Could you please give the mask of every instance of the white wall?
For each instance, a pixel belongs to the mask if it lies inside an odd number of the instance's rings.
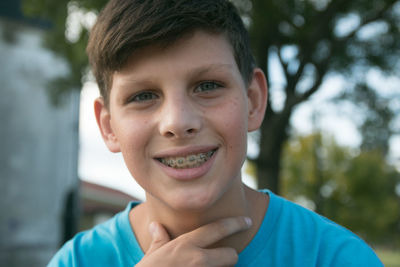
[[[78,142],[79,92],[67,96],[63,106],[56,108],[50,103],[46,94],[46,84],[49,79],[67,71],[66,65],[51,53],[40,46],[43,33],[41,29],[33,28],[1,19],[0,24],[0,266],[45,266],[60,244],[62,231],[62,216],[66,194],[70,190],[76,189],[78,185],[77,168]]]

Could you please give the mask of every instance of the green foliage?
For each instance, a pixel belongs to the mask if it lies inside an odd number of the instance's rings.
[[[362,137],[361,149],[371,151],[380,151],[383,155],[387,155],[389,150],[389,141],[391,136],[399,132],[399,126],[395,126],[396,114],[400,114],[400,106],[396,103],[400,97],[400,91],[392,92],[388,95],[384,96],[377,92],[379,90],[372,88],[367,83],[361,83],[354,87],[354,90],[345,92],[337,98],[341,104],[345,101],[356,104],[352,110],[353,114],[355,110],[362,116],[362,120],[356,121]]]
[[[57,104],[61,101],[63,94],[71,90],[80,90],[82,86],[82,81],[88,73],[88,62],[85,50],[88,38],[89,25],[86,25],[84,16],[90,13],[96,14],[105,3],[107,1],[98,1],[86,0],[78,1],[62,0],[58,1],[44,0],[23,0],[23,11],[28,16],[44,18],[52,23],[52,26],[47,33],[43,44],[52,51],[59,57],[63,58],[69,66],[69,74],[55,79],[50,82],[48,87],[49,95],[53,103]],[[74,38],[68,38],[68,32],[71,31],[71,28],[67,20],[69,15],[74,12],[78,15],[72,30],[76,32]]]
[[[255,56],[259,65],[265,72],[271,88],[286,96],[282,108],[276,110],[272,105],[270,96],[264,123],[260,131],[260,153],[253,161],[257,167],[259,187],[268,188],[275,192],[279,192],[278,183],[283,145],[290,135],[290,119],[296,105],[308,100],[313,94],[319,90],[326,76],[331,73],[339,73],[350,80],[346,98],[355,103],[368,103],[367,108],[378,107],[375,103],[378,98],[368,98],[370,94],[358,94],[359,97],[347,97],[357,93],[359,88],[370,88],[365,82],[367,73],[371,68],[381,71],[383,75],[397,75],[399,70],[400,44],[400,0],[394,0],[253,0],[232,0],[240,8],[243,15],[249,22],[249,30]],[[108,0],[23,0],[23,8],[26,14],[50,20],[53,26],[47,34],[45,45],[69,63],[69,76],[57,78],[49,84],[49,94],[55,103],[63,93],[69,90],[80,89],[83,78],[88,74],[88,65],[85,49],[90,28],[81,16],[97,14]],[[372,151],[379,147],[385,154],[387,150],[387,141],[393,133],[390,116],[394,116],[395,112],[380,105],[372,117],[368,112],[359,128],[366,135],[362,143]],[[284,76],[283,84],[274,84],[273,74],[268,65],[272,55],[277,57],[282,68]],[[78,23],[78,35],[68,38],[71,28],[68,19],[74,14],[82,14],[75,19]]]
[[[315,206],[316,211],[359,234],[371,242],[383,244],[399,245],[400,235],[400,196],[396,194],[396,186],[400,186],[400,173],[394,167],[387,164],[381,152],[367,151],[356,152],[351,149],[337,145],[332,138],[326,138],[319,134],[314,134],[309,136],[295,138],[286,144],[283,162],[282,191],[285,196],[293,200],[303,197],[311,201]]]
[[[284,46],[294,46],[298,52],[296,56],[288,60],[282,57],[281,62],[285,72],[288,82],[297,74],[303,75],[303,65],[308,64],[315,66],[317,73],[323,74],[327,71],[337,71],[348,75],[352,75],[351,71],[356,63],[359,67],[366,68],[376,66],[387,71],[393,71],[395,61],[393,55],[399,55],[400,38],[398,34],[400,15],[398,10],[399,2],[395,0],[376,0],[372,1],[366,0],[347,1],[339,0],[334,1],[294,0],[283,1],[275,0],[270,1],[258,0],[253,0],[252,21],[250,31],[252,38],[255,42],[256,49],[263,47],[257,54],[258,59],[265,58],[260,54],[266,54],[272,47],[281,57]],[[266,62],[259,61],[260,66],[265,66]],[[298,67],[290,66],[297,62]]]
[[[396,113],[387,102],[394,96],[378,95],[365,81],[370,69],[380,70],[383,75],[397,75],[399,70],[400,42],[400,1],[396,0],[267,0],[234,0],[244,16],[250,20],[249,29],[255,55],[259,65],[266,72],[270,87],[280,91],[286,96],[283,108],[274,110],[269,99],[266,117],[260,132],[260,154],[253,162],[257,165],[260,187],[267,187],[276,192],[280,183],[282,194],[293,200],[303,196],[313,202],[317,211],[375,242],[390,243],[400,239],[399,220],[400,201],[394,190],[399,184],[399,173],[385,161],[389,137],[394,133],[392,122]],[[45,45],[68,63],[70,71],[68,76],[57,78],[49,84],[49,94],[55,103],[67,91],[81,88],[82,81],[89,71],[85,51],[90,25],[84,20],[86,16],[97,14],[107,0],[23,0],[23,9],[27,15],[51,20],[52,26],[46,36]],[[350,149],[338,146],[332,138],[327,138],[319,134],[291,139],[286,145],[282,164],[280,160],[284,143],[290,135],[289,124],[294,107],[303,102],[320,89],[324,79],[330,73],[340,73],[351,81],[344,98],[362,107],[360,112],[366,114],[359,127],[363,136],[362,151],[357,153]],[[268,65],[272,54],[278,58],[284,74],[284,84],[273,84],[274,79]],[[72,14],[79,15],[75,19],[75,36],[69,36],[71,29],[68,19]],[[278,183],[279,172],[281,164],[283,168],[282,181]]]
[[[265,120],[261,129],[260,155],[256,160],[259,175],[260,187],[268,187],[274,191],[279,191],[278,184],[280,161],[281,151],[286,140],[290,135],[290,118],[296,105],[308,100],[313,94],[319,90],[326,76],[333,73],[341,75],[349,81],[346,83],[348,95],[355,94],[358,88],[363,86],[371,69],[379,70],[383,76],[390,75],[398,75],[400,51],[400,0],[357,0],[353,1],[339,0],[289,0],[285,1],[275,0],[251,0],[253,7],[248,13],[251,18],[250,33],[254,48],[254,52],[259,65],[267,73],[270,88],[286,98],[282,108],[275,108],[269,103]],[[387,120],[377,124],[370,118],[369,113],[362,117],[363,122],[359,122],[361,132],[370,135],[365,137],[365,144],[373,144],[373,139],[380,137],[379,143],[381,147],[385,145],[380,141],[387,140],[391,132],[387,130],[383,136],[377,132],[391,127]],[[277,58],[283,71],[283,81],[275,82],[274,76],[276,72],[270,69],[271,57]],[[355,103],[365,103],[364,98],[346,98]],[[381,95],[381,99],[390,97]],[[375,88],[378,93],[381,88]],[[368,130],[377,130],[372,133]]]
[[[378,248],[377,253],[379,257],[382,261],[385,267],[399,267],[400,265],[400,251],[398,250],[396,251],[379,249]]]

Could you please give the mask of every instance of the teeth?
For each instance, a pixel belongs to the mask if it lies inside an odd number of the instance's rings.
[[[202,153],[189,155],[185,157],[172,157],[160,158],[159,161],[164,164],[170,167],[179,169],[188,168],[192,168],[197,167],[201,165],[209,159],[211,158],[211,157],[215,152],[215,150],[214,150],[204,153]]]

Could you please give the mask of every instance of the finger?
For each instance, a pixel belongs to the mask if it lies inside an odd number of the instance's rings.
[[[151,235],[152,239],[152,241],[148,250],[145,254],[149,254],[153,252],[165,244],[170,241],[170,239],[169,235],[165,229],[161,224],[156,222],[153,222],[149,224],[149,231]]]
[[[198,228],[180,237],[183,238],[187,238],[190,242],[196,246],[203,248],[207,247],[222,239],[231,235],[238,232],[249,229],[252,223],[250,218],[246,217],[233,217],[231,218],[225,218]]]
[[[205,249],[209,265],[210,266],[233,266],[237,263],[238,259],[238,255],[235,249],[226,247],[220,247],[222,248],[206,249]]]

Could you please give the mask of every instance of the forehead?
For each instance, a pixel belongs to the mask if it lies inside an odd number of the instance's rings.
[[[205,69],[215,69],[216,71],[222,69],[229,69],[232,71],[239,71],[236,63],[232,46],[224,34],[218,34],[201,31],[196,31],[180,38],[176,41],[167,45],[157,44],[150,45],[136,50],[132,54],[125,65],[118,71],[114,73],[114,77],[118,77],[128,75],[151,75],[156,76],[161,75],[160,71],[165,72],[172,72],[175,70],[184,70],[189,71]]]

